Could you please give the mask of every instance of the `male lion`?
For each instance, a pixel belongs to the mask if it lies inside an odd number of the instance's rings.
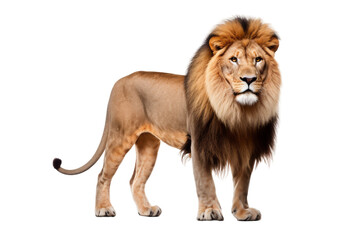
[[[110,202],[109,191],[111,180],[126,153],[135,144],[137,157],[134,172],[130,182],[132,192],[139,214],[143,216],[158,216],[162,213],[160,207],[150,205],[144,193],[145,184],[153,169],[161,140],[170,145],[182,150],[184,155],[191,154],[199,204],[197,220],[223,220],[220,205],[218,201],[212,176],[212,171],[220,172],[229,165],[233,176],[234,186],[234,193],[232,211],[237,220],[258,220],[262,217],[259,211],[248,206],[247,196],[250,177],[255,163],[270,157],[274,143],[276,122],[277,122],[279,93],[281,80],[277,64],[274,55],[279,45],[278,35],[268,26],[257,19],[247,19],[238,17],[217,26],[196,53],[190,65],[186,76],[151,72],[137,72],[121,79],[114,85],[109,102],[104,132],[99,147],[90,161],[78,169],[68,170],[61,168],[61,159],[55,159],[53,165],[59,172],[72,175],[86,171],[97,161],[105,150],[105,156],[103,168],[99,175],[96,194],[96,216],[115,216],[115,212]]]

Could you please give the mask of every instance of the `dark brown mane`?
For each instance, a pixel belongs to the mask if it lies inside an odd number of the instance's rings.
[[[189,134],[187,143],[183,146],[182,151],[183,156],[190,153],[191,140],[193,139],[195,147],[201,156],[199,159],[203,160],[203,163],[206,168],[221,172],[230,164],[233,170],[242,171],[243,168],[249,167],[247,159],[243,159],[242,152],[248,148],[250,144],[254,148],[250,157],[253,161],[258,162],[262,160],[270,159],[274,147],[276,132],[276,128],[278,119],[276,115],[265,125],[250,129],[233,132],[228,128],[214,115],[212,119],[211,117],[204,125],[203,120],[199,119],[195,122],[198,131],[193,132],[195,133],[191,138]]]

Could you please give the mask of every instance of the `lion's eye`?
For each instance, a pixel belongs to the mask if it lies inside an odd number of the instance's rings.
[[[263,60],[261,57],[256,57],[255,60],[257,62],[259,62]]]
[[[237,58],[236,57],[232,57],[229,59],[233,62],[237,62]]]

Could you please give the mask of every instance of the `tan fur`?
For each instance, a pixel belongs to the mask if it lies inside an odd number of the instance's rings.
[[[160,139],[172,146],[179,148],[183,145],[186,139],[186,111],[183,84],[184,79],[183,76],[159,73],[138,72],[118,81],[115,85],[110,98],[109,105],[110,125],[113,129],[110,132],[107,145],[103,171],[100,173],[97,187],[96,212],[98,217],[99,209],[112,207],[109,198],[109,190],[111,179],[126,153],[135,142],[137,156],[135,168],[133,176],[130,182],[132,194],[140,215],[147,216],[157,216],[161,214],[161,209],[156,206],[151,206],[145,195],[145,184],[154,166],[158,149],[160,143]]]
[[[191,143],[191,155],[193,159],[193,168],[199,201],[198,220],[219,220],[223,219],[212,176],[212,170],[222,170],[225,164],[230,164],[234,180],[234,193],[233,214],[239,220],[259,220],[260,212],[248,207],[247,196],[249,180],[255,162],[271,154],[274,124],[278,109],[277,107],[280,83],[280,77],[276,62],[273,57],[278,45],[278,40],[273,31],[259,20],[249,20],[248,30],[244,29],[237,19],[218,26],[199,50],[191,63],[186,79],[182,76],[164,73],[146,72],[136,72],[118,81],[114,86],[110,97],[104,133],[100,144],[92,159],[82,167],[74,170],[67,170],[60,167],[61,163],[59,159],[54,160],[54,168],[65,174],[77,174],[87,170],[96,162],[105,150],[105,156],[103,168],[98,177],[95,212],[97,216],[115,216],[115,211],[110,202],[110,188],[111,180],[126,154],[135,143],[136,149],[136,162],[134,172],[130,181],[131,191],[139,213],[144,216],[160,216],[161,210],[158,206],[150,204],[145,194],[145,184],[153,169],[161,140],[173,147],[185,149],[186,143]],[[244,84],[238,78],[247,75],[255,75],[259,78],[252,84],[259,100],[252,106],[243,106],[236,101],[233,93],[242,91]],[[261,55],[267,66],[254,65],[253,58]],[[235,66],[228,59],[236,54],[242,65]],[[263,146],[255,144],[262,141],[263,134],[269,134],[269,141]]]

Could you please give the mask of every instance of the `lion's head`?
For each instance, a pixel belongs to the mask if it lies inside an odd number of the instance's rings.
[[[258,95],[262,88],[264,80],[266,77],[266,73],[265,69],[267,57],[265,51],[254,41],[250,41],[248,39],[240,41],[236,41],[218,56],[216,60],[219,73],[221,80],[225,80],[229,86],[237,102],[242,105],[254,105],[258,100]],[[206,84],[208,95],[212,94],[211,84]],[[205,79],[211,79],[210,75],[209,77]],[[205,82],[209,83],[209,81]]]
[[[263,24],[260,20],[256,19],[235,18],[217,26],[212,32],[195,56],[189,68],[186,80],[186,86],[188,101],[188,107],[201,114],[201,118],[205,119],[211,115],[211,112],[215,112],[216,116],[228,127],[233,127],[245,124],[260,125],[265,123],[277,114],[278,103],[280,84],[280,75],[274,55],[279,45],[278,35],[266,24]]]
[[[212,32],[194,56],[188,70],[185,80],[185,86],[188,116],[188,124],[189,138],[183,149],[184,154],[189,153],[191,142],[205,165],[211,169],[219,170],[224,169],[229,160],[233,169],[241,169],[248,166],[250,159],[259,161],[270,157],[275,137],[275,128],[277,120],[279,95],[281,80],[277,63],[274,58],[279,45],[279,39],[276,33],[267,25],[256,19],[235,18],[217,26]]]

